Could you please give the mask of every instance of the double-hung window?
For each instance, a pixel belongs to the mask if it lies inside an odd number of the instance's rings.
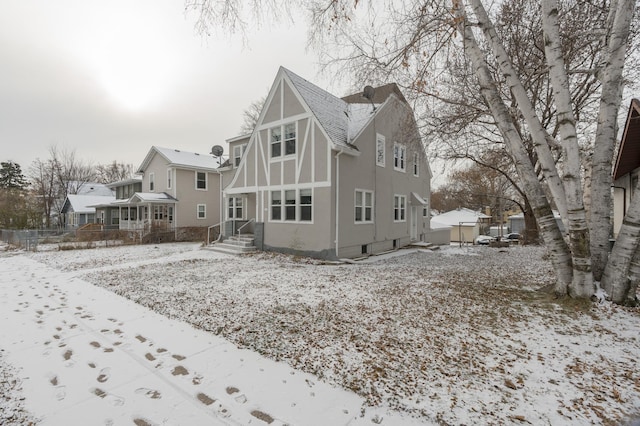
[[[150,192],[154,192],[155,188],[155,177],[154,173],[150,173],[149,176],[149,190]]]
[[[276,158],[289,155],[292,155],[296,153],[296,146],[297,136],[295,123],[291,123],[284,125],[271,128],[270,131],[271,135],[270,139],[271,151],[271,158]]]
[[[282,220],[282,192],[279,190],[271,192],[271,221],[278,221]]]
[[[412,160],[413,175],[417,177],[418,175],[419,177],[419,165],[418,158],[419,160],[418,153],[413,153]]]
[[[233,163],[234,167],[238,167],[240,163],[241,159],[246,147],[246,145],[239,145],[234,147],[233,152],[233,156],[234,158]]]
[[[289,221],[296,221],[296,190],[284,190],[285,198],[285,213],[284,220]]]
[[[197,207],[197,218],[200,219],[205,219],[206,217],[206,205],[204,204],[198,204]]]
[[[406,146],[399,144],[394,144],[394,169],[400,171],[405,171],[406,166],[405,161],[406,163]]]
[[[394,195],[394,222],[405,222],[406,199],[405,195]]]
[[[371,191],[355,190],[355,223],[369,223],[373,222],[373,218],[372,214],[373,208],[373,192]]]
[[[171,189],[172,187],[172,171],[171,169],[167,169],[167,189]]]
[[[299,192],[299,208],[300,212],[299,221],[312,221],[312,189],[301,189]]]
[[[284,126],[284,135],[285,151],[285,155],[291,155],[296,153],[296,127],[295,123],[291,123]]]
[[[234,219],[239,220],[243,218],[243,201],[242,197],[228,197],[228,219]]]
[[[207,173],[205,172],[201,172],[197,171],[196,174],[196,189],[201,190],[206,190],[207,188]]]

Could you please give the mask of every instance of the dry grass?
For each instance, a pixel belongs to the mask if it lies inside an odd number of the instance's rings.
[[[275,360],[284,361],[323,380],[358,392],[371,405],[383,404],[441,424],[459,423],[460,418],[495,424],[557,420],[607,424],[629,417],[640,402],[640,382],[633,372],[637,371],[636,356],[617,353],[615,347],[639,349],[638,340],[612,325],[609,319],[630,314],[637,322],[640,310],[557,299],[540,289],[553,283],[550,266],[541,247],[518,247],[507,250],[488,248],[439,253],[415,253],[370,264],[328,266],[309,259],[263,253],[239,258],[198,258],[87,273],[84,278],[167,316],[179,318]],[[97,268],[101,261],[95,259],[89,264],[68,264],[69,269]],[[532,417],[545,410],[554,412],[546,417]],[[113,254],[106,262],[115,265]]]

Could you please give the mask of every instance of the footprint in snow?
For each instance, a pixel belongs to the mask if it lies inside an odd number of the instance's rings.
[[[107,381],[110,377],[110,368],[108,367],[104,367],[106,368],[101,369],[99,374],[96,380],[101,383],[103,383]]]
[[[234,399],[237,403],[242,404],[246,403],[247,402],[247,398],[244,394],[240,394],[240,395],[234,397]],[[237,388],[232,386],[226,387],[226,391],[228,395],[235,395],[235,394],[240,392],[241,391]]]
[[[137,394],[141,394],[151,399],[161,399],[162,395],[159,391],[146,388],[139,388],[134,392]]]
[[[109,393],[99,388],[91,388],[90,392],[99,397],[105,400],[109,403],[114,406],[120,406],[124,405],[125,400],[121,397]]]

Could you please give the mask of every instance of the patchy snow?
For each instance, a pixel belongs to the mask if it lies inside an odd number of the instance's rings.
[[[543,248],[446,247],[434,253],[423,249],[403,250],[350,265],[326,265],[314,260],[266,253],[237,257],[201,250],[198,245],[187,243],[14,254],[0,253],[0,347],[22,386],[24,408],[45,424],[59,424],[79,418],[91,418],[98,424],[190,424],[388,424],[620,424],[640,414],[640,381],[637,375],[640,349],[640,310],[604,303],[559,302],[537,289],[553,283]],[[15,408],[21,407],[14,391]]]

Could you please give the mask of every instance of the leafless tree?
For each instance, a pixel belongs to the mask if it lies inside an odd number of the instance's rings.
[[[243,115],[243,121],[242,125],[240,129],[241,134],[248,134],[252,133],[258,121],[260,114],[261,113],[267,97],[263,97],[259,99],[251,103],[251,104],[248,108],[244,110]]]
[[[134,175],[134,166],[131,164],[126,164],[115,160],[111,163],[107,164],[100,164],[95,167],[95,182],[106,184],[120,181],[132,178]]]

